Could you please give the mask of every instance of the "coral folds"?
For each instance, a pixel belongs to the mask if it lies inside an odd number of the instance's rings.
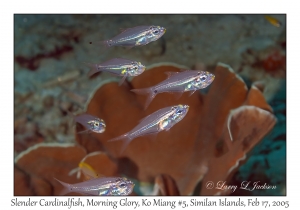
[[[116,82],[106,83],[95,91],[87,106],[86,112],[103,119],[106,123],[106,131],[102,133],[78,134],[81,128],[77,127],[75,134],[76,141],[79,145],[72,144],[42,143],[37,144],[20,153],[15,159],[15,195],[59,195],[63,187],[54,178],[73,184],[83,181],[85,177],[81,173],[80,180],[76,178],[77,174],[70,174],[83,160],[100,176],[125,176],[138,181],[140,186],[154,186],[153,192],[147,192],[151,195],[229,195],[231,191],[220,187],[219,182],[229,182],[233,174],[247,157],[247,153],[272,129],[276,122],[272,109],[267,103],[262,94],[264,84],[254,83],[249,90],[241,78],[233,72],[231,68],[224,64],[219,64],[212,73],[215,74],[215,79],[205,93],[198,91],[191,96],[185,92],[179,99],[177,94],[163,93],[157,95],[146,110],[144,110],[145,96],[135,94],[129,90],[133,89],[144,88],[157,84],[168,76],[164,72],[180,71],[181,67],[174,64],[160,64],[146,71],[139,76],[121,86]],[[178,104],[187,104],[190,108],[185,118],[178,123],[168,131],[163,131],[154,136],[143,136],[132,140],[123,153],[120,152],[124,141],[109,142],[108,140],[123,134],[135,127],[141,119],[159,109]]]
[[[191,97],[185,92],[178,100],[176,94],[164,93],[158,94],[144,112],[143,107],[146,97],[134,94],[130,89],[146,88],[159,83],[167,77],[165,72],[181,70],[175,65],[166,65],[162,64],[150,69],[139,76],[134,78],[131,83],[121,86],[114,82],[103,85],[94,94],[87,107],[87,112],[105,120],[108,129],[102,134],[76,135],[77,142],[87,149],[88,153],[100,150],[104,151],[118,163],[119,172],[143,182],[154,182],[155,178],[163,173],[173,178],[181,195],[191,195],[197,184],[201,181],[222,179],[226,181],[230,178],[230,174],[239,166],[241,160],[246,158],[246,154],[271,130],[276,121],[270,106],[266,102],[259,88],[254,85],[249,90],[241,78],[233,72],[231,68],[223,64],[219,64],[214,71],[216,78],[206,94],[195,92]],[[183,120],[168,131],[164,131],[158,134],[154,140],[148,136],[139,137],[133,140],[122,154],[120,152],[123,141],[107,142],[112,138],[124,134],[136,126],[140,119],[163,107],[171,106],[177,104],[186,104],[190,106],[189,112]],[[203,183],[199,195],[229,194],[229,192],[216,189],[206,189]],[[231,130],[233,141],[229,137],[228,126]],[[230,118],[229,127],[227,122],[229,118]]]

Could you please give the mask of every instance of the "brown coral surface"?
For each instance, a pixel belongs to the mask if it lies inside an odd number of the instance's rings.
[[[97,90],[87,107],[87,113],[100,117],[106,122],[107,128],[103,134],[76,135],[76,141],[90,152],[101,150],[106,152],[118,165],[119,173],[139,180],[143,182],[154,182],[155,177],[164,174],[172,177],[178,187],[180,195],[191,195],[199,181],[203,181],[201,191],[195,193],[202,195],[226,194],[230,193],[214,187],[210,189],[205,188],[205,182],[211,181],[215,184],[219,181],[227,181],[232,173],[239,165],[241,160],[246,158],[246,154],[271,130],[276,121],[271,109],[264,99],[260,90],[254,84],[249,91],[241,78],[233,72],[231,68],[223,64],[219,64],[213,72],[216,77],[206,94],[196,92],[191,96],[186,92],[178,100],[175,94],[163,93],[157,95],[146,110],[144,110],[145,96],[137,95],[129,90],[150,87],[167,78],[165,72],[181,70],[175,65],[161,65],[150,69],[123,86],[113,82],[104,85]],[[148,136],[139,137],[133,140],[122,154],[120,153],[123,141],[108,142],[108,140],[128,132],[138,124],[139,120],[159,109],[178,104],[186,104],[191,107],[185,118],[168,131],[164,131],[158,134],[155,140],[151,140]],[[229,127],[232,135],[231,141],[227,127]],[[231,120],[227,126],[229,115]]]
[[[75,176],[69,176],[68,174],[73,168],[77,167],[79,162],[86,154],[85,149],[78,145],[70,144],[40,143],[29,148],[16,157],[15,161],[14,188],[14,195],[59,195],[63,188],[61,184],[54,179],[55,178],[68,183],[74,183],[79,182]]]
[[[55,178],[67,183],[73,184],[88,180],[86,179],[88,178],[82,175],[77,179],[77,174],[69,173],[78,168],[80,162],[83,162],[91,166],[98,176],[112,177],[121,176],[118,172],[117,165],[103,152],[97,152],[86,154],[85,149],[78,145],[68,144],[40,143],[29,148],[16,157],[14,169],[14,195],[19,196],[23,195],[28,196],[36,195],[40,196],[55,195],[63,195],[63,187]],[[177,191],[169,177],[161,176],[159,182],[159,194],[163,188],[163,193],[176,193]],[[83,195],[78,193],[67,193],[66,196],[75,195]],[[136,195],[134,192],[129,195]]]

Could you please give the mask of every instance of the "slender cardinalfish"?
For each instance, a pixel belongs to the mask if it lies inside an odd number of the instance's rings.
[[[101,119],[92,115],[86,113],[75,116],[75,115],[69,112],[67,113],[72,116],[76,122],[80,123],[82,125],[88,129],[77,133],[88,133],[91,131],[97,133],[102,133],[105,131],[106,125],[103,119]]]
[[[179,105],[163,108],[149,115],[140,121],[140,123],[134,128],[130,131],[118,137],[114,138],[108,141],[115,141],[125,139],[125,143],[123,145],[121,152],[122,153],[131,140],[140,136],[148,135],[152,134],[156,134],[164,130],[167,131],[184,118],[187,113],[189,109],[189,105],[183,105],[179,104]]]
[[[134,183],[126,178],[114,177],[102,177],[94,179],[74,184],[71,184],[65,183],[55,178],[57,181],[61,183],[64,187],[63,191],[60,193],[63,195],[68,193],[73,192],[79,193],[87,195],[101,195],[105,196],[110,195],[128,195],[132,193],[134,187]]]
[[[122,30],[122,32],[118,35],[109,40],[101,41],[100,43],[107,47],[118,46],[123,46],[129,48],[131,48],[135,46],[145,45],[158,39],[166,32],[166,29],[162,27],[158,26],[139,26],[135,27]]]
[[[183,92],[190,91],[190,95],[191,95],[197,90],[205,88],[210,85],[213,81],[215,77],[215,75],[211,73],[206,71],[190,70],[185,70],[187,71],[179,72],[165,72],[168,76],[168,78],[154,86],[148,88],[140,89],[134,89],[130,90],[138,94],[148,94],[148,97],[145,106],[145,110],[151,102],[158,93],[167,92],[179,93],[180,96]]]
[[[146,68],[144,65],[139,62],[121,58],[114,58],[112,59],[99,64],[86,63],[91,69],[88,75],[91,76],[96,73],[102,71],[108,72],[118,76],[124,77],[120,80],[119,85],[120,85],[125,81],[126,77],[131,76],[137,76],[144,72]]]

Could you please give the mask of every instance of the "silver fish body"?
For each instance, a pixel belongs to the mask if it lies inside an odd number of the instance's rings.
[[[128,76],[137,76],[144,72],[146,68],[144,65],[139,62],[127,59],[119,58],[114,58],[99,64],[95,64],[87,63],[87,64],[91,69],[89,73],[88,72],[89,76],[91,76],[96,73],[99,72],[103,71],[111,73],[118,76],[122,76],[123,77],[119,84],[121,85]]]
[[[71,184],[65,183],[57,179],[56,180],[61,183],[64,187],[64,190],[60,193],[62,194],[66,194],[70,192],[75,192],[87,195],[98,195],[102,196],[113,195],[128,195],[132,193],[134,187],[134,183],[126,178],[114,177],[101,177],[99,178],[93,179],[75,184]]]
[[[181,94],[187,91],[191,91],[191,92],[190,96],[192,94],[197,90],[205,88],[210,85],[213,81],[215,77],[212,73],[205,71],[189,70],[185,70],[187,71],[179,72],[167,72],[168,76],[168,78],[154,86],[148,88],[140,89],[134,89],[130,90],[138,94],[148,94],[148,98],[145,105],[146,109],[150,103],[158,93],[167,92],[175,92]]]
[[[134,128],[132,130],[125,134],[110,140],[110,141],[114,141],[118,140],[125,139],[125,143],[124,144],[121,152],[123,152],[126,147],[130,142],[132,140],[137,137],[152,134],[156,134],[164,130],[168,131],[171,128],[177,123],[184,118],[187,113],[189,109],[189,105],[184,105],[178,104],[180,105],[163,108],[153,113],[141,120],[139,124]]]
[[[158,26],[136,26],[138,27],[129,28],[124,30],[123,32],[116,36],[111,39],[103,41],[102,43],[107,47],[118,46],[122,46],[130,48],[136,46],[145,45],[158,39],[166,32],[166,29],[162,27]]]
[[[85,113],[80,115],[74,116],[74,120],[82,125],[88,129],[82,132],[91,131],[97,133],[102,133],[105,131],[106,125],[104,121],[104,120],[89,114]]]

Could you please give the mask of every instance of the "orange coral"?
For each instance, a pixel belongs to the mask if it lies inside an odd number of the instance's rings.
[[[38,177],[34,175],[31,176],[17,167],[16,165],[14,168],[14,195],[17,196],[21,196],[40,195],[38,196],[51,195],[52,193],[52,186],[47,181],[42,178]]]
[[[41,143],[33,146],[18,155],[15,160],[15,164],[18,169],[15,169],[15,195],[59,195],[63,187],[54,178],[64,181],[72,183],[77,183],[75,176],[68,176],[69,171],[76,167],[80,161],[86,154],[85,148],[71,144],[57,144],[53,143],[51,144]],[[19,183],[24,183],[20,185]],[[27,179],[32,181],[25,180]]]
[[[76,134],[76,140],[81,146],[70,144],[49,144],[41,143],[31,147],[17,156],[15,160],[15,195],[59,195],[63,187],[54,178],[70,183],[80,182],[75,175],[69,177],[69,172],[76,168],[82,159],[94,169],[99,175],[110,176],[123,176],[124,174],[141,182],[154,183],[153,195],[190,195],[194,193],[203,195],[227,194],[231,192],[216,188],[218,181],[229,181],[232,174],[246,157],[247,153],[272,129],[276,121],[271,108],[266,102],[261,92],[263,88],[262,84],[256,83],[248,90],[244,82],[228,66],[221,64],[213,72],[216,77],[207,94],[196,93],[189,97],[187,92],[179,99],[175,95],[168,93],[161,93],[154,99],[145,112],[143,108],[145,97],[133,93],[129,89],[149,87],[165,79],[167,71],[179,71],[179,67],[168,65],[157,66],[145,72],[131,82],[120,87],[114,82],[104,85],[96,91],[87,108],[87,112],[102,118],[106,121],[107,129],[103,134]],[[158,134],[156,139],[152,140],[146,136],[134,139],[122,155],[120,152],[123,142],[107,142],[107,140],[125,133],[134,127],[140,119],[163,107],[180,104],[188,104],[190,108],[186,117],[167,132],[164,131]],[[208,181],[214,182],[214,186],[211,190],[207,188]],[[200,192],[196,186],[202,181]],[[93,151],[103,151],[92,154]]]
[[[152,86],[166,78],[164,72],[181,70],[177,67],[170,65],[163,65],[155,67],[134,78],[132,82],[120,87],[114,82],[104,85],[96,91],[87,108],[87,112],[105,120],[108,129],[103,134],[76,135],[77,142],[86,148],[88,152],[101,150],[106,152],[117,164],[120,173],[144,182],[154,182],[155,177],[165,174],[173,178],[181,195],[191,195],[199,181],[214,180],[221,178],[226,182],[233,170],[239,166],[239,162],[272,128],[277,120],[271,113],[271,109],[260,91],[254,84],[249,91],[242,79],[237,76],[227,65],[219,64],[213,73],[216,77],[207,94],[194,93],[190,98],[186,92],[178,101],[172,93],[161,93],[152,101],[147,110],[143,111],[144,96],[136,95],[129,89],[137,89]],[[144,117],[163,107],[171,106],[178,104],[186,104],[190,106],[189,112],[184,119],[167,132],[158,133],[156,140],[153,141],[146,136],[134,139],[122,155],[120,152],[123,142],[106,142],[110,139],[125,133],[137,125],[138,121]],[[221,190],[205,190],[203,185],[200,194],[212,195],[221,194]],[[227,128],[227,120],[231,110],[234,110],[231,116],[230,127],[234,141],[230,140]]]
[[[169,196],[176,196],[180,195],[175,181],[168,175],[162,174],[163,175],[159,175],[155,178],[155,182],[154,191],[156,190],[158,192],[155,192],[156,195]]]
[[[79,163],[84,157],[84,162],[88,164],[101,176],[111,177],[114,176],[120,176],[117,166],[104,152],[97,152],[86,155],[85,149],[80,146],[71,144],[42,143],[31,147],[17,156],[15,160],[14,187],[14,195],[37,195],[41,196],[50,195],[61,195],[63,187],[55,178],[71,184],[78,183],[85,180],[84,175],[78,180],[75,175],[70,176],[70,172],[75,168],[77,168]],[[82,195],[78,193],[69,193],[66,195]],[[135,196],[135,193],[130,194]]]

